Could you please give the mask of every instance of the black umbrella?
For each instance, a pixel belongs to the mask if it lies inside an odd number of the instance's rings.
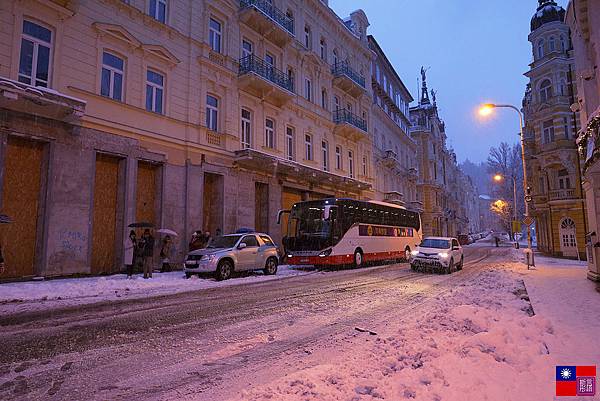
[[[0,224],[7,224],[12,223],[12,219],[8,216],[3,214],[0,214]]]
[[[154,226],[152,223],[146,222],[136,222],[128,225],[129,228],[154,228]]]

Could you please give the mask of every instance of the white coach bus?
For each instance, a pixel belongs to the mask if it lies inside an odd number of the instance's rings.
[[[277,218],[280,224],[282,214],[289,214],[287,227],[283,228],[283,244],[288,263],[294,265],[334,266],[339,265],[351,265],[358,267],[367,262],[375,262],[409,260],[411,250],[415,249],[422,240],[421,221],[419,213],[408,210],[404,207],[389,203],[372,201],[361,201],[350,199],[326,199],[301,202],[294,204],[290,210],[281,210]]]

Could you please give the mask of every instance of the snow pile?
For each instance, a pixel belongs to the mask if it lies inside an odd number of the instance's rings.
[[[181,271],[165,273],[153,273],[153,279],[143,279],[141,275],[135,275],[133,279],[128,279],[123,273],[109,276],[79,278],[57,279],[53,280],[6,283],[0,285],[0,304],[35,303],[39,305],[39,301],[71,301],[65,304],[82,303],[88,303],[127,297],[133,298],[168,294],[191,291],[209,288],[251,283],[261,281],[271,280],[308,273],[308,271],[298,270],[286,265],[282,265],[275,276],[266,276],[261,272],[249,273],[220,282],[212,278],[199,278],[195,276],[187,280]]]
[[[547,342],[555,337],[553,326],[549,320],[533,313],[524,285],[516,270],[523,271],[523,266],[513,263],[492,268],[426,302],[428,308],[420,310],[419,305],[403,319],[393,316],[377,331],[379,336],[356,334],[344,345],[344,350],[323,350],[308,367],[262,387],[253,388],[242,393],[238,399],[248,401],[274,400],[299,401],[334,400],[402,400],[407,399],[457,401],[472,400],[551,400],[554,392],[554,361],[549,353]]]

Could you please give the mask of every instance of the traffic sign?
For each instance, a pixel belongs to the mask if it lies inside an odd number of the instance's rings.
[[[526,226],[530,226],[534,223],[534,219],[528,216],[523,220],[523,222]]]

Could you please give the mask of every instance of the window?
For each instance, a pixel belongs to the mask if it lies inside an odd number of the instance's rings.
[[[123,96],[123,84],[124,60],[110,53],[104,52],[103,55],[103,62],[101,76],[101,95],[111,98],[115,100],[121,101]]]
[[[334,65],[338,64],[338,53],[336,49],[334,49],[333,52],[333,59]]]
[[[305,81],[305,97],[308,101],[312,101],[312,84],[310,79],[306,78]]]
[[[213,131],[218,131],[218,99],[211,95],[207,95],[206,100],[206,127]]]
[[[222,24],[218,21],[213,18],[210,18],[209,25],[209,44],[212,50],[216,52],[221,53],[222,49],[221,43],[222,39]]]
[[[565,37],[561,35],[560,37],[560,41],[561,51],[564,52],[566,51],[566,42]]]
[[[352,151],[348,151],[348,158],[349,176],[350,178],[354,178],[354,166],[353,157],[353,153]]]
[[[163,112],[164,78],[162,74],[155,72],[151,70],[147,70],[146,93],[146,110],[162,114]]]
[[[267,52],[265,55],[265,62],[268,66],[273,67],[275,67],[276,60],[275,56]]]
[[[336,110],[337,111],[340,107],[340,102],[338,96],[334,96],[334,110]]]
[[[563,169],[559,170],[558,174],[559,180],[559,189],[571,189],[571,185],[570,178],[568,171],[569,170]]]
[[[326,42],[324,38],[321,38],[320,43],[320,57],[321,59],[326,61],[327,59],[327,46]]]
[[[543,137],[544,143],[549,143],[554,142],[554,136],[555,132],[554,127],[553,120],[548,120],[543,123]]]
[[[245,243],[248,248],[253,247],[259,247],[258,242],[255,236],[253,235],[246,235],[241,241],[241,243]]]
[[[252,146],[252,141],[251,120],[251,112],[245,109],[241,109],[241,139],[242,149],[251,148]]]
[[[310,134],[306,134],[305,137],[305,159],[308,160],[313,160],[312,138]]]
[[[286,148],[285,150],[287,159],[290,160],[295,160],[295,132],[293,127],[287,127],[286,130]]]
[[[289,67],[287,71],[288,80],[289,80],[291,84],[292,90],[294,90],[295,80],[295,76],[293,68]]]
[[[570,130],[569,125],[570,127],[570,120],[568,117],[564,117],[563,119],[564,129],[564,135],[565,139],[570,139]]]
[[[375,69],[376,81],[379,83],[381,83],[381,76],[380,69],[378,64],[375,64]]]
[[[340,146],[336,146],[335,148],[336,164],[336,169],[341,170],[342,168],[342,150]]]
[[[245,39],[242,42],[242,58],[248,57],[249,56],[253,54],[253,43]]]
[[[546,79],[541,82],[540,87],[540,102],[544,103],[548,101],[552,96],[552,84],[550,80]]]
[[[562,96],[566,96],[567,94],[567,89],[566,82],[563,78],[560,83],[560,93]]]
[[[322,166],[324,171],[329,171],[329,162],[328,164],[329,158],[329,149],[328,142],[324,140],[322,142]]]
[[[166,16],[167,4],[166,0],[149,0],[149,15],[155,19],[163,23],[166,23]]]
[[[539,42],[538,40],[537,49],[537,55],[538,59],[540,59],[544,57],[544,41],[542,38]]]
[[[48,87],[50,78],[50,65],[52,42],[52,32],[46,28],[24,19],[21,41],[21,45],[19,71],[18,80],[23,83],[35,86]]]
[[[323,88],[321,92],[321,107],[325,109],[327,109],[327,105],[328,101],[327,98],[327,94],[326,89]]]
[[[367,170],[367,157],[365,156],[363,156],[362,161],[362,172],[363,176],[367,176],[368,171]]]
[[[555,39],[552,35],[549,39],[549,51],[552,52],[556,50],[556,44]]]
[[[273,120],[271,119],[266,119],[265,122],[265,146],[272,149],[275,148],[275,125]]]
[[[310,27],[307,25],[305,25],[304,32],[304,44],[307,49],[311,49],[312,47],[312,36]]]

